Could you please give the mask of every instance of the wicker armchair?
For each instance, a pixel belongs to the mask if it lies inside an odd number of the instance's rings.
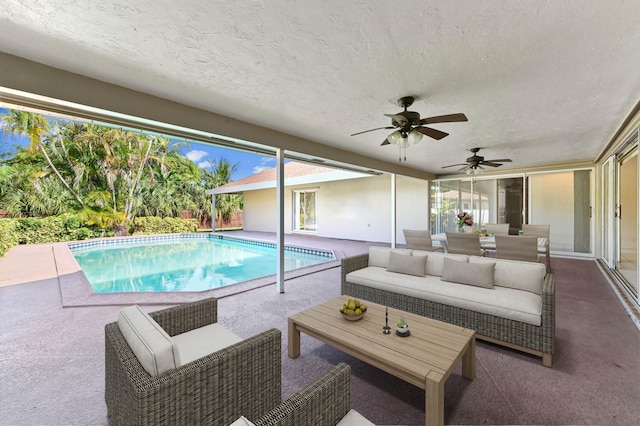
[[[448,250],[448,253],[481,256],[487,256],[488,251],[481,248],[479,235],[475,233],[453,233],[447,232],[446,234]]]
[[[281,332],[274,328],[179,367],[155,376],[150,375],[141,365],[122,334],[117,322],[105,325],[105,398],[111,425],[228,425],[242,415],[259,418],[280,403],[281,389]],[[150,313],[151,317],[171,336],[176,335],[217,322],[217,299],[211,298]]]
[[[415,230],[403,229],[403,233],[405,238],[406,244],[407,249],[423,250],[428,251],[444,251],[442,246],[433,246],[430,230]]]
[[[539,262],[538,249],[538,238],[534,236],[519,236],[495,235],[496,251],[496,258],[535,262]]]
[[[344,363],[340,363],[319,379],[301,391],[297,393],[260,418],[254,421],[250,418],[256,426],[335,426],[350,410],[350,367]]]

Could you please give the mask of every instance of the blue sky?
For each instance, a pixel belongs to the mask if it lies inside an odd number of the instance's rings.
[[[225,159],[232,165],[236,164],[236,169],[232,176],[232,180],[236,181],[265,169],[275,167],[276,163],[276,158],[242,151],[219,147],[204,143],[192,142],[188,142],[188,146],[178,148],[181,154],[192,161],[201,168],[209,168],[209,161],[215,164],[218,159]],[[15,145],[25,146],[29,143],[27,137],[18,137],[0,132],[0,155],[4,153],[10,153],[15,151]],[[0,108],[0,114],[6,113],[5,109]],[[184,143],[183,138],[176,141]]]

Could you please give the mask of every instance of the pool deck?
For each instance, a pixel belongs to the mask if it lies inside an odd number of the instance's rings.
[[[58,280],[63,307],[70,307],[110,305],[127,305],[133,303],[151,305],[160,305],[191,302],[206,297],[215,297],[219,298],[243,292],[275,283],[276,276],[272,275],[249,281],[203,292],[179,292],[165,293],[159,292],[137,293],[94,293],[90,285],[68,247],[67,242],[47,244],[19,245],[8,250],[0,261],[0,287],[50,279]],[[349,240],[322,238],[310,235],[289,235],[285,235],[285,244],[333,251],[336,260],[285,273],[285,280],[339,266],[341,258],[366,251],[369,246],[376,243]],[[244,231],[221,232],[227,236],[274,242],[276,238],[276,234]]]

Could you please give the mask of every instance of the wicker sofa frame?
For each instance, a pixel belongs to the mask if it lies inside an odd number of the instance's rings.
[[[252,418],[259,418],[279,404],[281,399],[281,332],[276,329],[271,329],[175,369],[167,371],[157,376],[152,376],[144,370],[120,331],[116,321],[105,326],[105,398],[111,425],[229,425],[242,415]],[[211,298],[150,313],[151,317],[171,336],[217,322],[217,299]]]
[[[441,321],[475,330],[477,338],[541,357],[544,365],[548,367],[552,367],[552,358],[554,351],[555,329],[555,279],[553,273],[547,273],[544,282],[542,292],[542,306],[541,325],[537,326],[521,322],[469,310],[384,290],[377,289],[362,285],[347,282],[346,275],[353,271],[368,267],[368,253],[341,259],[341,294],[359,298]]]
[[[344,363],[340,363],[313,383],[294,395],[254,422],[255,426],[335,426],[350,411],[350,367]]]

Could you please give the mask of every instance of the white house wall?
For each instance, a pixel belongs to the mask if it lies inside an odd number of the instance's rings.
[[[292,194],[294,190],[317,189],[318,193],[317,197],[317,235],[323,237],[391,243],[391,175],[380,175],[368,177],[295,186],[285,187],[285,233],[292,233]],[[397,223],[397,243],[404,243],[402,228],[425,229],[428,225],[428,181],[399,176],[396,183],[398,212]],[[244,192],[244,229],[249,231],[266,232],[276,232],[277,215],[275,199],[276,195],[275,188]]]

